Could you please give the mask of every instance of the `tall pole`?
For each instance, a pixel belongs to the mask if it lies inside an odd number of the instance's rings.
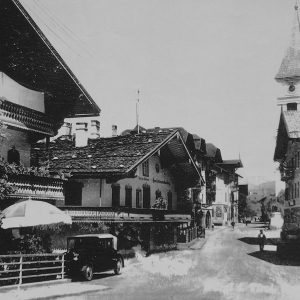
[[[138,89],[137,94],[138,94],[136,106],[136,118],[137,126],[138,134],[140,133],[139,126],[139,95],[140,91]]]

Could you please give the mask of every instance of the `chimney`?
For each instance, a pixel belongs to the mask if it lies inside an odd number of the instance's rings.
[[[75,145],[77,147],[83,147],[87,146],[88,142],[88,136],[87,127],[87,123],[81,122],[80,123],[76,123],[76,128]]]
[[[95,139],[100,137],[100,122],[97,120],[91,120],[91,138]]]
[[[71,123],[65,122],[64,123],[62,127],[62,135],[71,135],[72,125]]]
[[[112,125],[112,137],[116,137],[117,135],[117,125]]]

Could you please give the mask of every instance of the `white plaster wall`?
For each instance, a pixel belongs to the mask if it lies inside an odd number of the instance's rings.
[[[136,189],[139,188],[142,190],[141,199],[143,199],[143,184],[147,183],[150,185],[151,195],[151,205],[155,204],[156,197],[155,193],[157,189],[159,189],[163,198],[167,201],[167,195],[170,190],[172,193],[172,209],[177,210],[177,195],[175,191],[175,187],[171,176],[168,170],[164,169],[160,169],[159,173],[156,172],[155,167],[156,163],[160,164],[158,156],[154,156],[149,159],[149,177],[142,176],[142,166],[140,166],[135,178],[128,178],[120,180],[116,183],[120,184],[120,205],[125,207],[125,186],[129,184],[132,188],[132,201],[133,207],[136,207]],[[112,204],[112,191],[111,184],[104,183],[102,191],[101,204],[104,207],[110,207]],[[164,180],[170,182],[170,185],[161,183],[153,182],[153,178],[156,180]]]
[[[45,113],[44,98],[44,94],[41,92],[34,91],[27,88],[19,84],[2,72],[0,72],[0,97],[3,97],[9,101],[22,106],[41,112]]]

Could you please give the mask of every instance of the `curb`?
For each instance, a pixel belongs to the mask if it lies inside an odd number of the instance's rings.
[[[52,280],[36,282],[21,284],[23,285],[9,285],[0,287],[0,294],[3,290],[4,293],[6,290],[9,291],[15,289],[20,290],[24,289],[41,285],[52,285],[57,284],[55,285],[64,284],[72,281],[71,280],[70,278],[69,278],[65,278],[67,279]]]

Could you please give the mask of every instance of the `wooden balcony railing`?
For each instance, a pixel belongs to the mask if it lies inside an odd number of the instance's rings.
[[[46,134],[53,135],[54,133],[54,120],[45,114],[25,107],[16,104],[5,100],[0,100],[0,118],[4,121],[9,123],[13,123],[21,127],[29,128]]]
[[[15,187],[16,191],[7,197],[29,197],[29,196],[33,199],[47,199],[60,200],[64,200],[64,195],[63,180],[50,178],[46,177],[39,177],[27,175],[20,175],[16,176],[9,176],[8,183]]]

